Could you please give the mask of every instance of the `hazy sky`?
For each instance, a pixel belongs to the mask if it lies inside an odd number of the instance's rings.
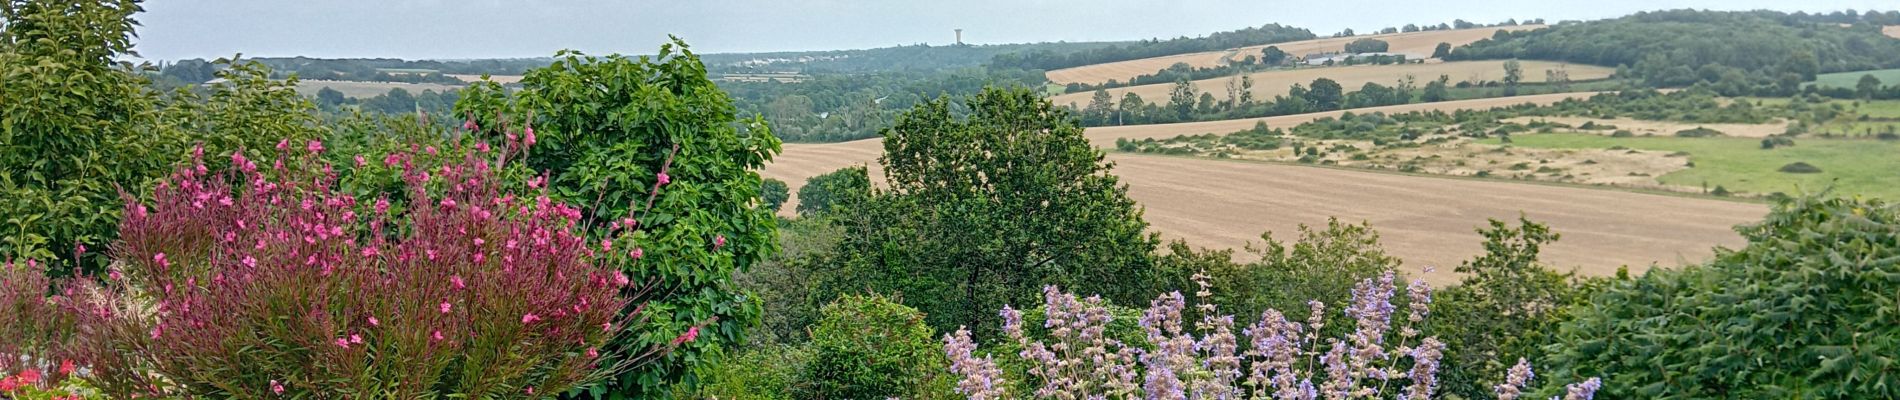
[[[532,1],[452,0],[155,0],[146,2],[137,50],[147,59],[213,58],[241,52],[248,56],[452,58],[537,57],[568,47],[593,53],[644,53],[653,51],[670,34],[679,35],[701,53],[864,48],[923,43],[953,43],[953,28],[963,28],[966,43],[1124,40],[1192,36],[1273,22],[1307,28],[1323,36],[1348,27],[1362,32],[1389,26],[1446,22],[1459,18],[1486,24],[1508,18],[1560,20],[1615,17],[1637,11],[1676,8],[1700,8],[1729,10],[1772,9],[1785,11],[1890,10],[1900,6],[1895,0],[1466,0],[1437,1],[1375,0],[1106,0],[1084,1],[1012,0],[756,0],[658,1],[554,0]]]

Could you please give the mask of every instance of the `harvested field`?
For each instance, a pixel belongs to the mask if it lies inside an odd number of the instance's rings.
[[[1767,207],[1756,204],[1552,185],[1410,175],[1261,163],[1111,153],[1108,160],[1117,163],[1113,172],[1130,186],[1130,195],[1146,207],[1145,217],[1164,237],[1188,239],[1192,245],[1217,248],[1239,248],[1268,230],[1289,239],[1298,224],[1322,225],[1330,215],[1346,221],[1369,221],[1381,234],[1386,250],[1405,260],[1408,271],[1418,275],[1425,266],[1439,267],[1425,278],[1441,285],[1456,280],[1451,267],[1481,251],[1475,228],[1485,225],[1485,218],[1513,218],[1520,214],[1550,224],[1565,237],[1545,250],[1546,260],[1562,268],[1576,268],[1585,275],[1608,275],[1624,264],[1639,272],[1652,263],[1667,266],[1706,259],[1715,245],[1737,246],[1743,242],[1729,227],[1760,218]],[[809,177],[854,164],[870,165],[874,181],[882,176],[875,163],[882,150],[879,139],[839,143],[784,145],[784,153],[763,171],[764,176],[786,181],[795,193]],[[1090,129],[1091,141],[1101,146],[1117,137],[1156,137],[1230,131],[1252,126],[1257,119],[1200,123]],[[1521,98],[1406,105],[1449,109],[1493,106],[1527,101]],[[1274,117],[1269,124],[1292,124],[1337,113]],[[1535,101],[1551,102],[1565,96],[1549,95]],[[795,197],[784,210],[795,209]]]
[[[1152,74],[1176,63],[1185,63],[1198,68],[1217,67],[1231,59],[1240,59],[1249,54],[1259,54],[1266,47],[1275,45],[1295,58],[1314,53],[1343,51],[1346,43],[1363,38],[1371,38],[1386,41],[1390,46],[1389,52],[1405,54],[1411,59],[1429,58],[1438,43],[1449,43],[1458,46],[1491,37],[1499,30],[1523,30],[1540,28],[1544,25],[1522,25],[1511,27],[1499,27],[1357,36],[1337,38],[1325,38],[1217,51],[1184,54],[1091,65],[1049,71],[1045,74],[1049,80],[1058,84],[1078,83],[1099,84],[1112,79],[1127,82],[1140,75]]]
[[[1676,132],[1701,127],[1723,132],[1724,136],[1735,137],[1761,138],[1786,132],[1789,122],[1781,121],[1764,124],[1737,124],[1715,123],[1709,124],[1661,121],[1638,120],[1623,118],[1608,119],[1579,117],[1515,117],[1503,121],[1524,124],[1528,124],[1534,121],[1545,121],[1565,124],[1575,127],[1588,122],[1593,122],[1598,125],[1612,125],[1616,129],[1590,130],[1581,130],[1565,129],[1564,131],[1609,135],[1618,130],[1627,130],[1637,136],[1674,136]]]
[[[1319,67],[1259,72],[1247,75],[1255,82],[1252,91],[1255,99],[1267,99],[1287,94],[1293,84],[1308,85],[1315,79],[1326,78],[1336,81],[1350,94],[1369,82],[1391,87],[1408,75],[1413,77],[1418,88],[1442,75],[1450,76],[1451,83],[1497,81],[1504,77],[1503,61],[1464,61],[1440,63]],[[1544,82],[1546,70],[1565,69],[1573,81],[1579,81],[1606,78],[1615,72],[1614,68],[1543,61],[1520,61],[1525,82]],[[1106,89],[1118,103],[1125,93],[1137,93],[1145,102],[1164,105],[1170,103],[1169,96],[1174,84],[1168,83]],[[1217,100],[1227,100],[1226,84],[1239,78],[1224,77],[1194,81],[1197,91],[1213,94]],[[1079,92],[1055,96],[1050,99],[1056,106],[1075,104],[1078,108],[1087,106],[1094,92]]]
[[[489,75],[490,80],[503,84],[510,84],[519,82],[523,77],[520,75]],[[448,74],[447,76],[452,77],[467,82],[476,82],[482,80],[482,75],[476,74]]]
[[[300,94],[314,96],[321,88],[328,87],[343,93],[344,97],[357,98],[369,98],[388,93],[392,89],[401,88],[413,94],[418,94],[425,90],[433,90],[439,93],[449,90],[461,89],[461,86],[455,86],[439,84],[428,84],[380,82],[346,81],[314,80],[305,79],[298,82],[297,89]]]
[[[1900,38],[1900,25],[1896,25],[1892,26],[1887,26],[1883,27],[1883,33],[1887,36],[1895,38]]]
[[[1096,147],[1112,148],[1116,139],[1125,138],[1132,140],[1146,138],[1163,139],[1185,134],[1195,135],[1207,133],[1224,134],[1251,128],[1258,122],[1264,122],[1271,128],[1289,128],[1320,118],[1336,118],[1346,112],[1363,113],[1380,112],[1394,114],[1418,111],[1448,111],[1466,109],[1488,109],[1526,103],[1545,105],[1572,98],[1588,98],[1597,92],[1581,92],[1478,99],[1429,103],[1421,103],[1270,117],[1228,120],[1165,124],[1138,125],[1090,128],[1087,135]]]

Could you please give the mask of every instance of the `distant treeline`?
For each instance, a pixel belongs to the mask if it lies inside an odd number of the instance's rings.
[[[1077,43],[1058,42],[1048,43],[985,45],[931,45],[923,44],[871,49],[824,51],[759,53],[700,54],[711,73],[728,73],[796,72],[808,74],[841,73],[944,71],[983,66],[999,54],[1023,52],[1040,52],[1059,53],[1084,52],[1125,43],[1121,42],[1089,42]]]
[[[1497,33],[1492,39],[1481,40],[1453,51],[1448,60],[1464,60],[1521,58],[1628,67],[1621,75],[1639,78],[1652,87],[1680,87],[1706,82],[1729,86],[1724,94],[1791,94],[1800,82],[1813,79],[1815,74],[1900,67],[1900,41],[1881,35],[1879,25],[1899,22],[1900,13],[1838,14],[1791,14],[1769,11],[1734,12],[1676,10],[1639,13],[1621,18],[1583,22],[1567,22],[1542,30]]]
[[[794,84],[767,82],[720,82],[718,86],[731,95],[741,115],[764,115],[776,135],[786,142],[833,142],[875,137],[882,128],[888,127],[896,115],[917,105],[941,96],[956,98],[976,93],[986,86],[1019,86],[1039,88],[1046,82],[1041,71],[1003,69],[966,68],[949,71],[901,71],[861,74],[815,74],[811,80]],[[959,116],[963,110],[952,109]]]
[[[468,74],[517,75],[528,69],[548,64],[551,60],[544,58],[507,59],[485,59],[461,61],[409,60],[378,58],[330,59],[292,57],[288,58],[246,58],[263,64],[273,69],[273,77],[281,79],[293,74],[304,79],[380,82],[431,83],[458,85],[465,83],[446,74]],[[200,59],[187,59],[160,64],[160,77],[176,79],[182,83],[192,84],[201,83],[214,79],[217,68],[216,62]]]
[[[997,55],[989,64],[996,68],[1033,69],[1050,70],[1103,63],[1198,52],[1223,50],[1240,47],[1312,39],[1318,37],[1307,29],[1284,26],[1277,24],[1267,24],[1259,27],[1214,33],[1204,37],[1183,37],[1167,40],[1151,39],[1125,45],[1113,45],[1089,50],[1062,52],[1043,49],[1039,50]]]

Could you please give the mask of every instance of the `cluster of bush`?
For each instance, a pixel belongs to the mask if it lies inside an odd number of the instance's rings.
[[[559,53],[552,65],[529,71],[518,92],[491,85],[473,86],[454,108],[466,118],[446,125],[415,117],[328,118],[260,63],[220,59],[218,83],[160,94],[145,75],[116,61],[129,51],[138,1],[0,3],[0,75],[12,77],[0,90],[0,130],[10,132],[0,151],[0,206],[8,232],[0,254],[0,398],[275,397],[519,398],[657,396],[692,385],[755,325],[763,311],[731,277],[777,252],[776,225],[756,170],[778,153],[779,143],[759,119],[739,120],[729,98],[711,83],[699,58],[676,41],[647,58]]]

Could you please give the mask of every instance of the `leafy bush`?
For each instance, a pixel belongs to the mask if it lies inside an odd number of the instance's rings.
[[[1900,350],[1900,325],[1892,322],[1900,307],[1892,299],[1900,286],[1900,207],[1877,200],[1802,198],[1777,205],[1763,222],[1738,228],[1749,244],[1738,250],[1722,250],[1708,264],[1677,269],[1652,269],[1640,278],[1617,282],[1585,304],[1569,310],[1575,317],[1557,330],[1558,340],[1550,348],[1550,375],[1558,377],[1603,376],[1606,395],[1616,398],[1900,398],[1900,373],[1893,368]]]
[[[1159,236],[1149,233],[1137,206],[1070,115],[1027,88],[990,89],[967,99],[968,118],[952,117],[948,99],[935,100],[905,113],[885,134],[884,170],[891,190],[875,192],[862,211],[839,219],[848,234],[837,252],[848,261],[825,287],[826,293],[849,293],[866,290],[904,294],[907,303],[923,311],[933,327],[968,325],[989,315],[981,310],[1028,302],[1043,284],[1064,284],[1096,290],[1112,301],[1135,302],[1156,292],[1151,255]]]
[[[782,206],[789,198],[789,186],[783,181],[767,178],[762,181],[760,200],[762,205],[768,210],[774,213],[778,212]]]
[[[795,400],[793,388],[803,382],[798,375],[811,358],[811,351],[805,346],[779,344],[751,347],[730,356],[704,375],[696,393],[674,393],[675,397],[690,398],[745,400]]]
[[[1783,166],[1778,169],[1779,172],[1788,173],[1797,173],[1801,174],[1814,173],[1819,173],[1823,172],[1820,168],[1804,162],[1797,161]]]
[[[943,369],[945,362],[934,343],[934,334],[921,313],[883,296],[846,295],[824,308],[823,317],[812,329],[812,359],[799,374],[800,385],[796,388],[796,398],[818,399],[931,398],[931,383],[947,375]]]
[[[708,79],[703,62],[676,39],[652,56],[587,56],[571,51],[558,52],[552,65],[528,71],[521,80],[522,89],[510,98],[495,85],[474,85],[455,110],[469,116],[477,137],[539,144],[526,154],[525,167],[544,174],[551,199],[595,206],[581,219],[597,230],[631,226],[639,249],[647,260],[622,266],[633,279],[666,288],[651,300],[644,316],[651,323],[628,340],[615,342],[610,348],[631,350],[663,345],[693,327],[709,323],[706,339],[683,345],[657,362],[617,377],[609,386],[589,388],[588,396],[670,394],[673,385],[694,385],[694,367],[715,362],[724,348],[743,342],[746,329],[755,325],[762,311],[751,296],[732,286],[732,275],[765,261],[776,250],[774,213],[760,204],[761,179],[756,172],[780,150],[780,143],[758,118],[739,120],[728,96]]]
[[[800,216],[809,216],[825,214],[836,208],[847,207],[853,204],[860,203],[870,195],[871,187],[866,167],[854,166],[810,178],[805,186],[801,187],[798,193],[799,204],[796,209]]]
[[[994,356],[980,356],[967,328],[944,336],[944,351],[949,355],[951,370],[962,376],[956,391],[972,399],[1031,398],[1112,398],[1139,397],[1155,399],[1219,398],[1335,399],[1400,397],[1430,399],[1438,390],[1437,374],[1445,344],[1416,330],[1430,313],[1431,287],[1418,280],[1408,285],[1401,304],[1394,304],[1395,276],[1389,272],[1376,279],[1362,280],[1353,290],[1353,299],[1344,309],[1351,331],[1339,337],[1321,334],[1326,305],[1312,301],[1304,324],[1290,320],[1278,310],[1266,310],[1258,321],[1236,335],[1233,315],[1219,315],[1203,280],[1193,309],[1179,291],[1157,297],[1138,322],[1146,335],[1142,343],[1127,343],[1104,334],[1115,318],[1098,298],[1082,299],[1049,287],[1045,292],[1050,340],[1027,336],[1020,311],[1003,308],[1003,331],[1024,349],[1018,355],[1032,366],[1030,372],[1041,384],[1028,393],[1014,393]],[[1494,388],[1499,399],[1517,399],[1533,378],[1528,362],[1520,361],[1503,383]],[[1568,399],[1590,399],[1599,386],[1595,378],[1569,386]],[[1188,314],[1201,315],[1192,325],[1183,322]]]
[[[1386,52],[1389,48],[1389,44],[1382,40],[1367,38],[1361,38],[1348,43],[1344,47],[1344,51],[1351,53],[1367,53]]]
[[[200,162],[159,183],[150,206],[127,197],[119,240],[112,248],[116,266],[103,289],[83,280],[71,283],[82,299],[68,307],[82,332],[72,344],[104,390],[122,398],[154,392],[199,397],[288,395],[538,397],[602,379],[696,337],[692,331],[666,344],[615,357],[602,347],[621,332],[635,332],[645,315],[625,313],[655,287],[648,281],[635,282],[612,267],[641,261],[622,252],[595,252],[596,244],[577,229],[583,211],[545,198],[521,198],[505,193],[493,170],[508,158],[477,150],[459,162],[438,167],[412,164],[408,154],[390,154],[384,163],[401,164],[406,190],[411,206],[393,211],[383,199],[368,205],[337,189],[337,174],[316,156],[324,147],[313,140],[297,151],[280,142],[278,162],[265,170],[239,153],[230,158],[235,171],[214,174]],[[639,236],[623,231],[597,245],[637,249]]]
[[[1695,128],[1687,129],[1676,132],[1674,136],[1691,138],[1700,137],[1706,137],[1725,136],[1722,132],[1704,127],[1697,127]]]
[[[1553,272],[1538,261],[1542,246],[1561,238],[1544,225],[1520,218],[1518,227],[1512,227],[1502,221],[1491,220],[1489,228],[1478,230],[1485,239],[1483,254],[1458,266],[1455,271],[1464,275],[1459,285],[1442,290],[1436,298],[1436,316],[1424,330],[1444,341],[1446,362],[1443,371],[1445,393],[1473,399],[1489,393],[1500,382],[1490,381],[1504,376],[1511,366],[1510,360],[1538,358],[1540,347],[1549,343],[1557,325],[1567,319],[1564,306],[1578,302],[1584,297],[1578,287],[1572,284],[1573,275]]]

